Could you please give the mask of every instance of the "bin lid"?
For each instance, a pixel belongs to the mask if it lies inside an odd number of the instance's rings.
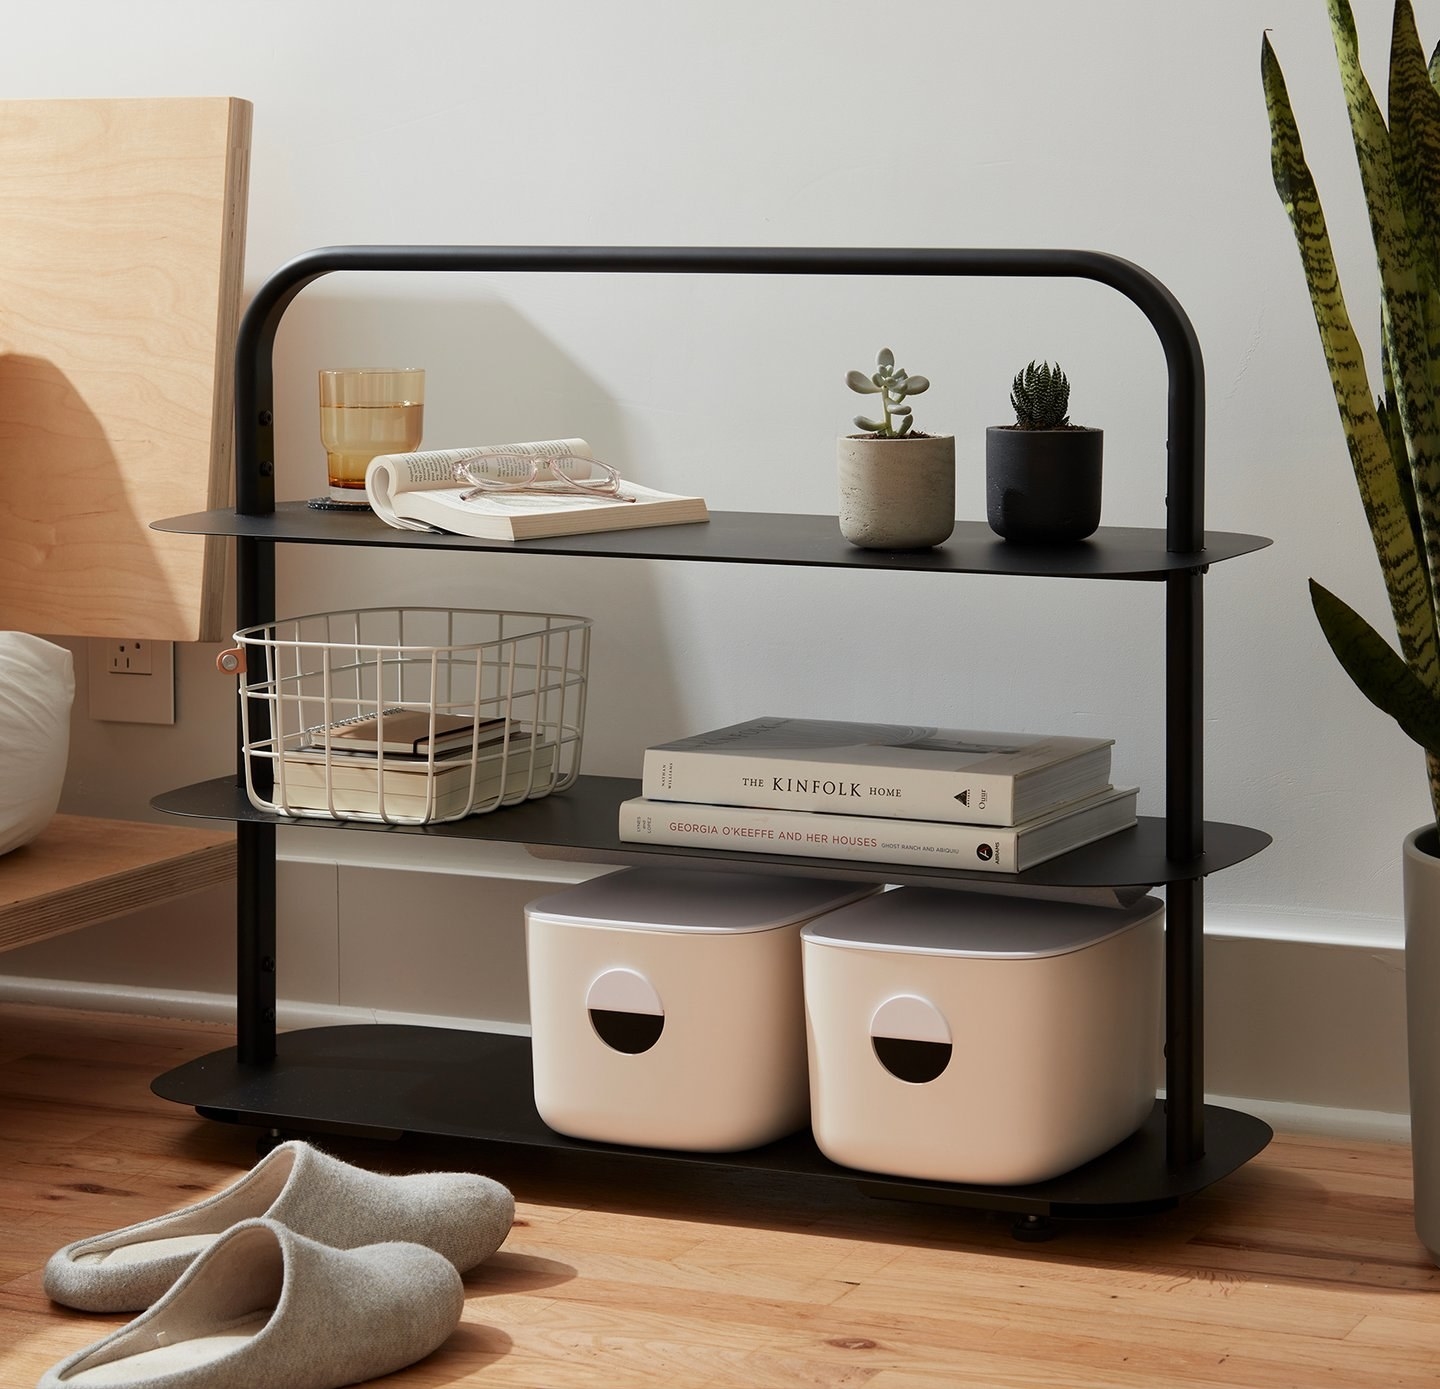
[[[1123,909],[938,889],[899,887],[832,912],[802,928],[802,941],[844,948],[948,956],[1015,959],[1060,955],[1084,949],[1157,917],[1164,910],[1160,899],[1148,896]]]
[[[767,874],[736,874],[706,870],[631,868],[600,876],[526,904],[526,920],[619,929],[707,933],[762,931],[795,924],[877,892],[878,884]]]

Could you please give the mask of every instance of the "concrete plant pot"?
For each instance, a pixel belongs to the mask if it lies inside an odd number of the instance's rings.
[[[838,439],[839,521],[842,537],[859,548],[886,550],[922,549],[942,544],[953,533],[955,522],[955,453],[953,436],[929,436],[892,438],[858,435]]]
[[[1415,1230],[1433,1262],[1440,1265],[1440,839],[1432,822],[1410,833],[1403,842],[1403,863],[1407,1036]]]

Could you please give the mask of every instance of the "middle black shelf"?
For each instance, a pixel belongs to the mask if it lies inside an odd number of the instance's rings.
[[[166,792],[151,801],[154,808],[169,814],[237,822],[253,822],[524,844],[537,856],[618,865],[654,862],[658,857],[695,866],[743,865],[746,870],[949,888],[1009,883],[1050,887],[1127,887],[1193,881],[1248,859],[1270,843],[1270,835],[1250,827],[1205,821],[1203,853],[1197,860],[1175,861],[1166,854],[1166,820],[1145,816],[1133,827],[1018,874],[932,870],[872,862],[627,843],[618,838],[618,808],[621,801],[640,794],[639,780],[583,775],[565,791],[486,814],[431,825],[403,826],[312,818],[294,819],[254,809],[234,774]]]

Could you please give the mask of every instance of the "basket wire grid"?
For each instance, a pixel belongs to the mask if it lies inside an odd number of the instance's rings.
[[[234,634],[244,658],[239,693],[247,796],[256,808],[291,817],[367,821],[398,825],[444,822],[547,795],[570,786],[578,775],[582,745],[591,620],[571,615],[485,610],[391,607],[313,614],[265,623]],[[377,742],[385,737],[385,721],[403,713],[423,716],[425,753],[340,751],[325,730],[365,719],[375,719]],[[435,736],[452,716],[469,725],[470,742],[447,751]]]

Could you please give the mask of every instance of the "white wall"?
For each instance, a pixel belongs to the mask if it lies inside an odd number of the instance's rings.
[[[916,1],[892,12],[850,0],[744,0],[690,7],[659,0],[419,0],[408,6],[264,0],[229,8],[184,0],[54,1],[10,14],[0,70],[9,97],[232,94],[255,102],[247,283],[252,289],[289,257],[321,244],[384,242],[1088,247],[1125,255],[1164,279],[1192,315],[1207,360],[1210,527],[1273,535],[1273,549],[1212,569],[1207,584],[1206,813],[1270,830],[1273,848],[1208,882],[1209,922],[1217,933],[1383,956],[1399,944],[1399,840],[1428,816],[1421,754],[1355,693],[1328,653],[1308,608],[1305,579],[1314,574],[1387,630],[1388,609],[1349,470],[1291,234],[1271,184],[1258,51],[1267,28],[1287,73],[1359,325],[1375,320],[1372,260],[1324,9],[1310,0]],[[1107,429],[1105,522],[1162,524],[1165,369],[1153,333],[1129,303],[1094,284],[523,276],[329,278],[300,296],[277,345],[278,495],[305,498],[324,485],[312,385],[319,365],[409,362],[428,367],[427,445],[578,434],[643,482],[704,493],[716,509],[835,511],[833,443],[858,406],[841,379],[885,344],[935,385],[916,405],[919,425],[958,435],[961,517],[983,517],[982,429],[1004,420],[1009,377],[1030,358],[1058,359],[1072,375],[1074,418]],[[589,612],[598,618],[586,770],[631,775],[645,743],[766,711],[1090,732],[1116,736],[1116,777],[1142,786],[1142,812],[1162,807],[1159,586],[993,581],[461,556],[424,561],[318,548],[281,555],[282,612],[400,599]],[[151,792],[225,769],[231,693],[197,649],[183,653],[177,730],[78,723],[66,809],[145,817]],[[1380,989],[1345,1041],[1382,1080],[1330,1099],[1349,1108],[1397,1109],[1394,989]],[[1296,1004],[1283,949],[1268,993],[1224,984],[1212,1030]],[[1242,1092],[1326,1104],[1297,1074],[1233,1056]],[[1377,82],[1388,45],[1389,4],[1357,0],[1363,47]],[[82,949],[53,944],[12,971],[86,978]],[[1418,19],[1427,44],[1440,37],[1440,2],[1421,0]]]

